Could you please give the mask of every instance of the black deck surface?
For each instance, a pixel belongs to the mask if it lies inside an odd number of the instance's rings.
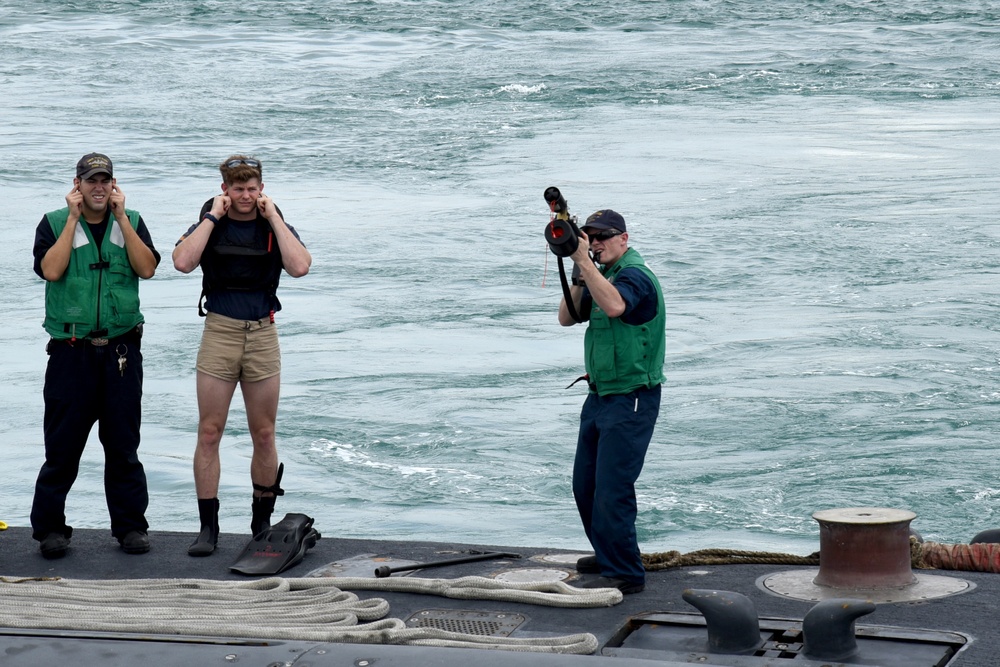
[[[592,632],[603,647],[634,617],[651,613],[691,613],[696,611],[681,598],[682,591],[689,588],[735,591],[751,598],[762,620],[771,618],[801,620],[814,603],[778,597],[759,588],[756,582],[763,576],[797,568],[790,566],[758,565],[727,565],[681,568],[649,573],[645,592],[628,596],[617,606],[594,609],[557,609],[524,604],[477,602],[403,593],[358,591],[360,597],[382,597],[391,604],[391,616],[404,619],[416,611],[427,609],[479,609],[523,614],[528,620],[522,626],[529,635]],[[0,533],[0,576],[99,579],[185,578],[246,580],[244,576],[229,572],[228,566],[242,550],[248,536],[222,535],[217,552],[208,558],[191,558],[185,552],[194,534],[150,532],[152,551],[143,555],[125,555],[107,531],[94,530],[76,531],[69,554],[59,560],[43,559],[27,528],[14,527]],[[959,667],[997,667],[1000,663],[1000,631],[997,611],[1000,604],[1000,574],[933,571],[934,575],[958,577],[976,584],[970,592],[924,602],[879,605],[874,613],[858,620],[858,626],[883,626],[956,632],[972,639],[950,664]],[[341,539],[325,535],[300,564],[279,576],[301,577],[327,564],[365,554],[426,563],[459,556],[468,551],[500,551],[520,553],[524,558],[517,561],[486,561],[418,571],[411,576],[441,578],[487,576],[507,567],[549,567],[526,559],[549,550],[524,547]],[[368,664],[380,667],[411,664],[544,665],[637,665],[654,663],[627,657],[536,656],[522,654],[494,655],[487,659],[453,663],[438,654],[467,655],[478,652],[467,649],[423,650],[418,660],[410,647],[352,647],[337,660],[330,651],[327,662],[297,662],[293,664],[336,665]],[[0,637],[0,659],[5,664],[23,664],[9,661],[14,651],[25,648],[14,639]],[[288,657],[260,656],[241,659],[240,665],[284,665]],[[812,664],[795,660],[739,663],[749,665]],[[221,662],[185,658],[175,664],[225,664]],[[104,660],[101,665],[130,664],[130,660]],[[160,657],[157,664],[174,664]],[[575,582],[585,581],[591,576],[585,575]]]

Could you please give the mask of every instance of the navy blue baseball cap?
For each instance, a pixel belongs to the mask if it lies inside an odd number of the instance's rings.
[[[623,233],[627,231],[624,219],[620,214],[610,209],[605,209],[597,211],[589,216],[582,228],[585,231],[589,230],[594,231],[608,230],[612,229],[617,230]]]

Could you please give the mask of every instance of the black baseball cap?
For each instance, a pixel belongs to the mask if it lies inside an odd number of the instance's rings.
[[[624,233],[627,231],[624,219],[620,214],[610,209],[605,209],[597,211],[589,216],[583,226],[584,231],[590,230],[597,231],[614,229]]]
[[[105,173],[113,177],[113,168],[111,160],[105,155],[98,153],[90,153],[85,155],[78,161],[76,170],[77,178],[81,179],[85,179],[99,173]]]

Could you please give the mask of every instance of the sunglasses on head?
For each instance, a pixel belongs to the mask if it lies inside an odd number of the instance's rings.
[[[226,162],[225,165],[228,168],[234,168],[242,164],[244,164],[252,168],[260,169],[261,165],[260,161],[253,159],[234,159]]]
[[[614,237],[622,234],[623,233],[617,230],[612,229],[610,230],[605,230],[588,235],[591,241],[606,241]]]

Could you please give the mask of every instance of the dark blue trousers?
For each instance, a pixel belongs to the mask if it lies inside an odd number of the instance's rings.
[[[146,477],[137,453],[140,440],[141,405],[143,372],[139,333],[134,331],[109,341],[106,346],[93,346],[86,339],[73,342],[51,340],[47,348],[49,355],[43,391],[45,405],[43,425],[44,429],[45,459],[37,478],[30,519],[35,539],[40,540],[55,531],[70,537],[73,529],[66,525],[65,506],[67,495],[78,474],[80,460],[93,424],[98,422],[98,434],[105,453],[104,487],[114,536],[120,538],[133,530],[147,531],[148,527],[144,514],[148,504]],[[126,359],[125,371],[120,374],[118,359],[123,351]]]
[[[635,525],[637,505],[634,485],[640,474],[659,411],[661,388],[641,389],[628,394],[602,397],[591,392],[583,405],[573,476],[573,491],[580,516],[587,536],[594,549],[603,576],[619,578],[632,583],[645,583],[645,573],[637,541]]]

